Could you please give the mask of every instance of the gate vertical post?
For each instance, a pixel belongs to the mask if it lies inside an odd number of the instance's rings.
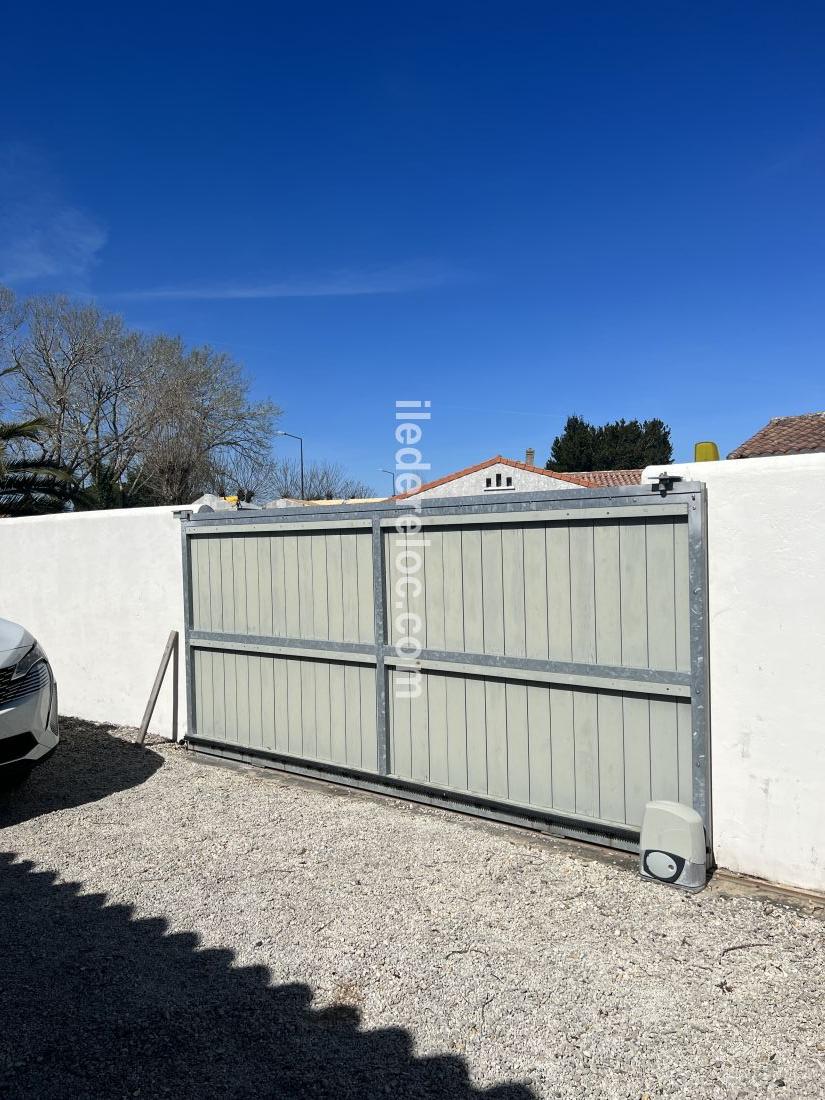
[[[704,488],[691,493],[688,508],[688,551],[690,606],[691,704],[693,806],[702,818],[705,826],[709,860],[712,860],[711,766],[710,757],[710,711],[708,645],[708,600],[706,525],[706,500]]]
[[[384,647],[387,636],[387,595],[384,581],[385,573],[385,564],[384,541],[381,528],[380,514],[372,517],[371,532],[372,540],[373,592],[374,614],[374,638],[376,662],[375,671],[376,723],[378,771],[381,776],[389,773],[389,716],[387,703],[388,689],[388,680],[384,657]]]
[[[193,513],[186,511],[177,513],[181,523],[181,539],[183,586],[183,605],[184,621],[183,654],[186,706],[187,716],[185,737],[196,734],[197,730],[194,700],[194,682],[190,636],[193,622],[192,609],[192,580],[190,547],[187,532],[187,521]]]

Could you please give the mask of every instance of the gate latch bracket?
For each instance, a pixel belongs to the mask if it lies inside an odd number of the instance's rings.
[[[663,472],[659,474],[656,482],[652,484],[652,491],[659,492],[662,497],[666,496],[668,492],[673,490],[675,483],[682,481],[682,477],[678,475],[667,474]]]

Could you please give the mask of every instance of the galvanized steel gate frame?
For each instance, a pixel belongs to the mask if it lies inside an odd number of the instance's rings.
[[[640,691],[690,693],[693,806],[704,820],[709,864],[712,860],[712,822],[710,788],[710,725],[707,620],[706,494],[703,484],[675,481],[599,490],[568,490],[489,497],[434,497],[421,499],[414,508],[423,526],[502,523],[539,513],[549,521],[686,515],[688,534],[690,673],[679,672],[425,649],[415,661],[400,657],[388,638],[385,536],[402,515],[411,513],[410,501],[222,512],[180,511],[183,569],[185,664],[188,718],[187,745],[199,753],[276,769],[534,828],[548,833],[595,841],[608,846],[636,850],[639,830],[593,823],[574,813],[525,809],[470,793],[466,794],[389,775],[388,670],[393,667],[507,677],[508,670],[523,680],[579,686],[619,691],[630,683]],[[371,529],[374,621],[374,640],[371,644],[199,631],[193,628],[193,588],[191,539],[199,534],[264,533],[275,529],[307,532],[322,529]],[[230,746],[199,735],[195,702],[193,653],[201,643],[218,644],[227,651],[336,660],[351,654],[375,667],[378,770],[374,773],[255,748]]]

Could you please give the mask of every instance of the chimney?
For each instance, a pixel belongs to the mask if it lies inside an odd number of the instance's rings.
[[[535,466],[535,448],[526,448],[525,463],[529,466]]]

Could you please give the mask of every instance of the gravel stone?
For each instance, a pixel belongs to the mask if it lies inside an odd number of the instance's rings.
[[[825,923],[799,909],[713,887],[694,896],[638,879],[634,860],[445,812],[256,770],[213,767],[176,745],[130,743],[135,732],[66,719],[60,750],[21,787],[0,798],[3,852],[0,868],[0,1094],[4,1097],[328,1097],[649,1098],[822,1097],[825,1066]]]

